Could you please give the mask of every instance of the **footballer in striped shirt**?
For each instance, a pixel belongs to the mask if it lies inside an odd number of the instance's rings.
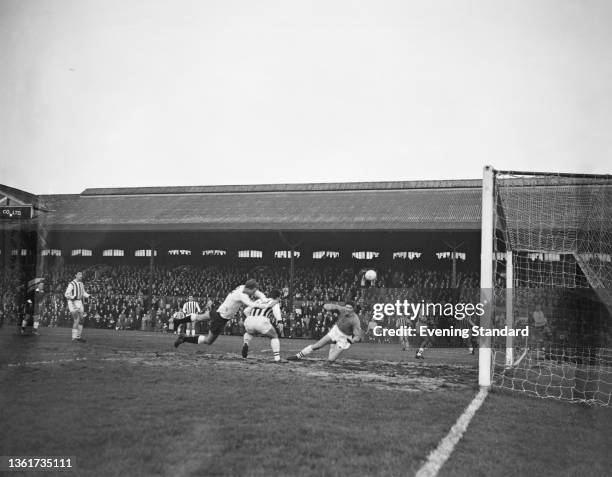
[[[182,326],[175,323],[176,321],[181,320],[185,318],[185,314],[183,313],[182,308],[178,304],[177,309],[170,319],[170,323],[171,327],[175,334],[178,334],[179,330]]]
[[[190,316],[193,314],[200,314],[201,310],[199,304],[194,300],[194,296],[190,295],[187,302],[184,303],[182,310],[185,316]],[[195,322],[185,322],[186,332],[186,336],[195,336]]]
[[[269,337],[275,363],[280,361],[280,334],[277,329],[276,324],[282,320],[280,305],[276,300],[280,299],[281,293],[279,289],[275,289],[270,292],[270,297],[273,301],[266,299],[257,299],[256,304],[271,303],[272,305],[267,308],[256,308],[248,307],[243,311],[246,318],[244,322],[245,331],[243,339],[242,357],[246,359],[249,351],[249,344],[253,337],[258,335]]]
[[[84,313],[83,298],[89,298],[90,296],[86,291],[82,281],[83,277],[83,273],[79,271],[75,274],[75,278],[69,283],[65,292],[65,298],[67,299],[69,312],[70,312],[73,319],[72,336],[72,341],[82,343],[87,341],[82,336]]]

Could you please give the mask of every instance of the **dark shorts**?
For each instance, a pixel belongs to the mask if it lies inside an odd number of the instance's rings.
[[[210,310],[210,325],[209,329],[212,334],[217,335],[221,334],[229,320],[222,318],[220,314],[216,311]]]

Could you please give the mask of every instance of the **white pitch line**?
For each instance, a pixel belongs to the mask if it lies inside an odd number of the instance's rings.
[[[418,471],[414,477],[435,477],[452,453],[455,447],[465,432],[471,420],[484,401],[488,393],[488,388],[482,388],[475,397],[462,414],[446,436],[441,440],[437,448],[429,454],[427,461]]]

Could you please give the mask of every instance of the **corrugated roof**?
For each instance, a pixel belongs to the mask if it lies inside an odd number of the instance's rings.
[[[238,185],[220,185],[165,187],[133,187],[111,188],[89,188],[83,191],[81,195],[142,195],[175,194],[224,193],[290,192],[341,191],[424,189],[459,188],[472,188],[481,186],[481,180],[430,180],[428,181],[403,181],[369,182],[325,183],[272,184]]]
[[[39,197],[51,211],[42,219],[50,229],[90,230],[98,229],[129,230],[149,230],[159,228],[170,230],[407,230],[476,230],[480,228],[480,181],[438,181],[426,187],[424,183],[393,183],[313,184],[254,186],[214,186],[198,188],[154,188],[157,192],[145,193],[152,188],[100,189],[89,189],[80,195],[45,195]]]

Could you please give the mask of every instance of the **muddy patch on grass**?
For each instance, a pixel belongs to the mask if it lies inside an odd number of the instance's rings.
[[[121,363],[138,366],[169,368],[220,368],[229,372],[253,374],[265,373],[285,377],[299,377],[327,382],[335,382],[350,386],[366,386],[380,389],[407,392],[429,392],[443,389],[472,388],[477,381],[477,370],[471,367],[398,362],[345,359],[329,365],[324,359],[308,359],[298,362],[274,362],[268,357],[255,356],[244,359],[235,353],[206,353],[201,351],[191,354],[178,353],[170,351],[139,351],[111,350],[108,355],[83,358],[62,359],[16,363],[8,366],[45,366],[93,363]]]
[[[208,367],[226,369],[230,372],[259,373],[270,373],[289,377],[302,376],[306,379],[320,380],[354,386],[370,386],[380,389],[390,389],[407,392],[427,392],[443,389],[472,388],[477,379],[477,371],[469,367],[413,364],[378,361],[344,360],[331,365],[321,359],[311,359],[298,362],[285,362],[275,363],[268,358],[254,357],[245,360],[233,353],[221,354],[198,353],[189,355],[170,353],[161,353],[136,356],[120,356],[103,358],[108,361],[121,361],[136,365],[170,367]]]

